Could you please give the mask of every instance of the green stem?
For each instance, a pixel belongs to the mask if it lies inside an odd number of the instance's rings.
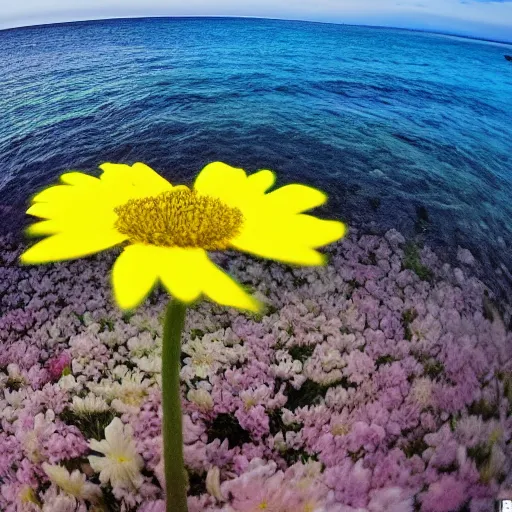
[[[175,299],[170,301],[167,307],[164,326],[162,349],[162,392],[163,426],[162,430],[164,451],[164,459],[166,490],[166,512],[187,512],[187,481],[183,456],[182,416],[181,409],[180,382],[181,333],[184,325],[187,306]]]

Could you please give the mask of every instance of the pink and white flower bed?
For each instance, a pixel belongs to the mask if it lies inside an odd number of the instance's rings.
[[[356,512],[413,512],[490,511],[497,495],[508,496],[512,487],[512,337],[497,313],[484,306],[484,285],[464,270],[444,266],[428,248],[421,251],[420,277],[409,268],[411,255],[406,256],[403,236],[392,230],[383,237],[358,234],[354,229],[348,237],[331,247],[328,267],[297,269],[240,255],[220,254],[213,258],[268,304],[264,316],[251,316],[203,301],[188,311],[183,341],[182,368],[185,460],[189,474],[189,511]],[[24,248],[3,237],[0,244],[0,510],[7,512],[129,511],[164,512],[160,393],[162,317],[168,297],[160,290],[131,316],[115,309],[108,279],[115,251],[72,262],[36,267],[19,267],[17,258]]]

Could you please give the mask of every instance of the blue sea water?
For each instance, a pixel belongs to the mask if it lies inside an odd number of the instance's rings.
[[[511,288],[512,206],[512,62],[505,61],[504,54],[512,54],[512,46],[411,31],[288,21],[224,18],[160,18],[76,23],[0,31],[0,205],[4,214],[2,226],[15,226],[31,194],[55,180],[64,170],[75,169],[98,174],[97,165],[106,161],[148,163],[173,182],[189,182],[205,164],[218,159],[251,171],[267,167],[278,172],[279,184],[297,181],[320,187],[329,193],[330,201],[325,213],[374,229],[397,228],[409,237],[428,241],[452,257],[458,245],[469,248],[481,262],[488,278],[502,291]]]

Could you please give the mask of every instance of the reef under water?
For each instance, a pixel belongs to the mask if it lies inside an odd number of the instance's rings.
[[[189,477],[189,511],[245,511],[410,512],[490,511],[497,496],[512,497],[512,336],[484,284],[474,276],[472,256],[461,248],[457,267],[446,263],[429,248],[410,244],[394,229],[382,236],[366,234],[353,228],[345,239],[328,247],[329,265],[319,268],[296,268],[229,252],[213,254],[213,259],[267,304],[262,315],[247,314],[202,300],[188,310],[183,338],[181,375],[184,415],[185,462]],[[108,277],[118,249],[80,260],[34,267],[18,265],[18,257],[27,247],[10,236],[0,237],[0,509],[4,511],[164,511],[160,384],[162,321],[168,296],[158,288],[134,314],[124,314],[114,306]]]

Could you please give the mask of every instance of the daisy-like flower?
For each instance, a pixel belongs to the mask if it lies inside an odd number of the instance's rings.
[[[102,484],[110,482],[113,487],[133,489],[138,489],[143,482],[143,478],[140,472],[144,465],[142,457],[137,452],[131,429],[127,424],[125,427],[120,419],[116,417],[112,421],[105,429],[105,439],[101,441],[93,440],[89,441],[89,447],[93,450],[104,454],[104,457],[96,456],[89,456],[89,462],[93,470],[100,473],[99,478]]]
[[[71,474],[65,467],[58,465],[51,465],[47,463],[43,463],[42,468],[50,480],[66,493],[76,498],[86,500],[94,503],[100,500],[103,495],[99,486],[86,481],[86,475],[75,469]]]
[[[73,396],[73,402],[71,408],[76,414],[81,415],[85,415],[105,412],[109,410],[109,407],[106,401],[102,398],[97,396],[90,392],[85,398],[81,398],[77,396]]]
[[[49,235],[20,255],[21,262],[27,264],[54,262],[86,256],[124,243],[124,248],[112,269],[112,283],[115,297],[120,309],[133,309],[143,301],[159,280],[171,295],[186,304],[195,301],[203,294],[220,304],[255,311],[260,310],[260,304],[208,258],[207,251],[237,249],[262,257],[299,265],[324,265],[327,258],[315,249],[339,239],[345,234],[346,226],[338,221],[318,219],[303,212],[323,204],[328,198],[323,192],[301,184],[291,184],[266,193],[275,181],[274,173],[266,169],[247,176],[244,170],[216,162],[206,166],[197,177],[192,190],[183,185],[174,186],[142,162],[132,166],[108,163],[102,165],[103,174],[98,178],[78,172],[72,172],[61,175],[62,184],[50,187],[35,195],[27,213],[43,219],[27,228],[27,235]]]
[[[150,388],[154,383],[146,378],[145,374],[138,371],[134,372],[124,371],[126,367],[119,369],[118,375],[121,379],[121,382],[113,381],[109,379],[103,379],[99,384],[91,383],[87,386],[94,394],[98,395],[111,402],[112,408],[120,413],[124,413],[130,410],[136,411],[148,394]],[[115,369],[113,373],[115,376]]]
[[[190,389],[187,394],[187,399],[194,404],[204,411],[209,411],[213,409],[214,403],[213,399],[210,393],[206,390],[202,388],[196,389]]]

